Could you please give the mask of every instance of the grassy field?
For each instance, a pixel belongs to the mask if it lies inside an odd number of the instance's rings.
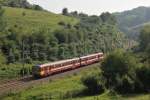
[[[82,97],[76,96],[72,97],[72,93],[74,93],[82,91],[82,90],[86,88],[82,85],[80,80],[82,76],[87,74],[88,73],[93,72],[97,72],[99,71],[97,66],[99,65],[95,65],[85,70],[82,70],[78,73],[68,76],[65,77],[61,79],[50,80],[49,83],[41,83],[41,85],[37,86],[32,86],[27,89],[22,91],[18,93],[12,92],[8,94],[8,95],[3,98],[0,99],[3,100],[49,100],[51,98],[53,100],[61,100],[65,98],[65,99],[68,100],[103,100],[150,100],[150,94],[147,94],[131,95],[122,96],[118,95],[110,95],[109,92],[106,91],[105,93],[97,96],[80,96]],[[68,97],[66,98],[64,97]]]
[[[23,33],[27,33],[42,27],[51,29],[52,31],[58,28],[61,28],[61,26],[57,24],[60,22],[64,22],[64,23],[73,25],[79,22],[80,21],[76,19],[71,17],[64,16],[59,14],[55,14],[50,12],[44,11],[39,11],[26,9],[18,8],[4,7],[5,11],[4,16],[7,21],[8,26],[11,27],[19,29],[19,30],[25,32]]]
[[[21,64],[11,64],[7,65],[3,65],[1,68],[0,66],[0,83],[6,80],[15,79],[16,78],[20,78],[21,77],[20,72],[20,70],[24,68],[29,69],[31,70],[33,65],[34,64],[25,64],[24,66]]]

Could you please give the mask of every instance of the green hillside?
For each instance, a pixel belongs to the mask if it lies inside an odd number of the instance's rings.
[[[23,76],[31,73],[31,66],[27,67],[21,66],[19,65],[23,63],[26,64],[35,64],[42,63],[59,60],[71,58],[80,56],[90,54],[97,52],[108,52],[113,50],[116,48],[123,48],[126,41],[123,34],[120,32],[116,26],[116,22],[114,16],[108,13],[104,13],[100,16],[89,16],[85,14],[81,13],[73,15],[69,14],[65,16],[44,11],[40,11],[28,9],[18,8],[6,7],[2,7],[4,8],[4,15],[0,13],[0,23],[2,23],[0,27],[0,55],[0,74],[1,78],[6,78]],[[7,25],[2,25],[5,21]],[[15,65],[12,65],[17,67],[12,67],[11,63]],[[11,67],[15,70],[16,71],[12,71]],[[5,64],[8,68],[4,68]],[[2,13],[3,9],[0,9]]]
[[[130,10],[119,13],[115,13],[118,23],[118,25],[121,31],[123,31],[125,33],[130,37],[134,39],[136,39],[138,37],[139,33],[139,32],[143,26],[149,24],[150,20],[150,8],[148,7],[140,7]]]
[[[68,17],[61,15],[48,12],[44,11],[40,11],[25,9],[20,8],[4,7],[5,11],[4,15],[7,21],[8,26],[12,28],[15,28],[20,29],[24,31],[29,31],[43,27],[46,27],[52,30],[62,27],[61,26],[57,24],[60,22],[65,22],[65,23],[74,25],[74,24],[78,23],[78,20],[74,18]]]

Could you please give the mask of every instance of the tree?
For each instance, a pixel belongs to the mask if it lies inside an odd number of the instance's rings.
[[[115,51],[111,53],[106,57],[102,63],[102,65],[101,69],[103,73],[102,74],[105,80],[105,84],[106,88],[110,89],[111,90],[116,90],[118,92],[128,92],[126,93],[134,91],[136,79],[136,74],[135,70],[138,65],[137,60],[136,62],[136,58],[125,52],[121,50],[116,50],[118,51]]]
[[[33,9],[36,10],[43,10],[43,8],[41,6],[37,5],[33,5]]]
[[[10,50],[8,56],[7,60],[8,58],[8,63],[14,63],[15,61],[15,55],[14,55],[12,50]]]
[[[104,92],[104,88],[102,83],[100,79],[100,75],[97,73],[91,73],[87,75],[84,76],[84,78],[83,76],[81,80],[84,86],[85,85],[87,87],[89,95],[90,94],[94,94],[103,93]]]
[[[57,30],[54,32],[54,36],[55,36],[59,43],[59,44],[62,43],[67,43],[68,39],[68,34],[67,30],[61,29],[62,30]]]
[[[6,62],[6,59],[3,53],[0,51],[0,65],[3,64],[7,63]]]
[[[5,21],[4,20],[3,13],[4,15],[4,10],[0,5],[0,31],[1,33],[4,29],[6,25]]]
[[[117,20],[116,22],[115,16],[114,16],[108,12],[104,12],[106,13],[102,13],[100,16],[100,18],[101,18],[103,22],[107,22],[112,24],[116,24]]]
[[[147,26],[146,26],[142,29],[139,37],[140,41],[140,46],[141,50],[145,50],[149,48],[150,48],[149,45],[150,47],[150,25],[149,25]],[[149,51],[149,53],[150,53],[150,52]]]
[[[70,14],[75,17],[79,16],[78,15],[78,12],[76,11],[72,12]]]
[[[65,8],[62,10],[62,14],[67,16],[68,14],[68,10],[69,9]]]

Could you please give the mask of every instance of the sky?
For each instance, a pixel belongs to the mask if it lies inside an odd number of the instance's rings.
[[[113,12],[119,12],[132,9],[137,7],[142,6],[150,7],[150,0],[28,0],[29,2],[33,4],[37,4],[41,6],[45,9],[55,13],[61,13],[62,9],[64,8],[68,8],[69,12],[72,11],[84,12],[85,13],[91,15],[99,15],[103,12],[107,12],[107,11],[112,13]]]

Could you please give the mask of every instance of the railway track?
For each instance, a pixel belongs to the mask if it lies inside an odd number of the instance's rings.
[[[94,64],[91,66],[92,65],[81,67],[77,69],[72,70],[57,74],[51,75],[51,76],[39,79],[36,79],[31,76],[30,76],[23,78],[7,82],[8,83],[0,84],[0,96],[7,94],[11,92],[17,92],[23,89],[36,85],[48,82],[51,80],[56,79],[62,78],[68,75],[71,75],[75,73],[79,73],[80,71],[81,70],[86,69],[93,66],[93,65],[97,65],[95,64]]]

